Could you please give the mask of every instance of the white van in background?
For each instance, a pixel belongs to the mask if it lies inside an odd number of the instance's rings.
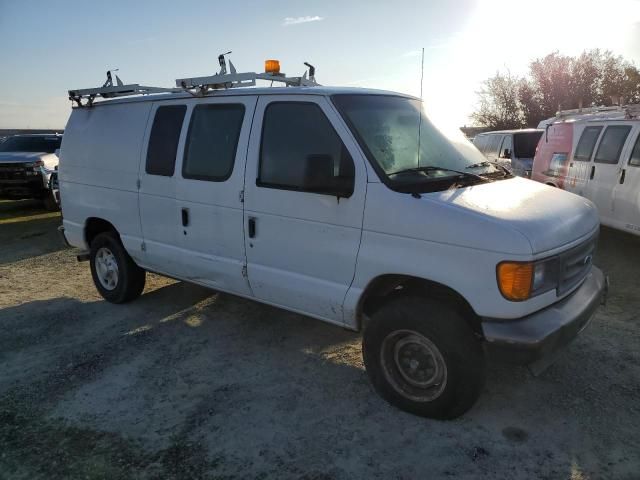
[[[363,360],[374,387],[389,403],[419,415],[438,418],[458,417],[472,406],[483,389],[486,354],[541,369],[588,324],[606,292],[604,275],[591,263],[599,229],[596,210],[589,201],[545,185],[517,178],[488,163],[467,140],[444,137],[424,115],[420,99],[397,93],[363,89],[320,87],[309,77],[286,77],[269,64],[267,73],[225,74],[176,81],[177,90],[125,85],[68,92],[77,103],[66,126],[59,177],[64,217],[64,234],[69,243],[86,251],[96,288],[104,298],[117,304],[132,300],[142,293],[148,270],[294,311],[363,333]],[[285,83],[286,88],[238,88],[257,79]]]
[[[516,175],[530,179],[536,147],[543,131],[536,129],[520,129],[518,130],[510,130],[486,132],[476,135],[473,141],[474,145],[482,152],[489,161],[494,162],[507,169]]]
[[[591,200],[597,206],[602,224],[640,236],[640,107],[629,106],[586,109],[582,112],[570,111],[544,122],[546,130],[535,157],[533,179],[575,193]]]

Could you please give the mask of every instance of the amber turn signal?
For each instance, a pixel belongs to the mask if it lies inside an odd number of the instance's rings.
[[[520,301],[527,300],[530,296],[532,290],[534,267],[533,263],[507,262],[503,262],[498,265],[497,270],[497,280],[500,291],[505,298],[512,301]]]
[[[269,59],[271,60],[265,60],[265,73],[269,73],[276,74],[280,73],[280,65],[278,60]]]

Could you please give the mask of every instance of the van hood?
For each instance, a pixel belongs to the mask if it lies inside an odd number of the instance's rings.
[[[508,227],[522,234],[529,242],[534,255],[561,247],[593,232],[599,226],[599,219],[596,207],[587,199],[559,189],[529,180],[516,178],[431,194],[423,198],[457,209],[463,209],[477,216],[481,216]]]

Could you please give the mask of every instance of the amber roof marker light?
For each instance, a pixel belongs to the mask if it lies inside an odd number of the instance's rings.
[[[276,74],[276,75],[280,74],[280,64],[279,60],[271,59],[267,59],[269,60],[265,60],[265,73]]]

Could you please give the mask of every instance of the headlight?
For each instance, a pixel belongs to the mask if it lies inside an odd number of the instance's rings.
[[[507,299],[511,301],[523,301],[540,294],[544,293],[557,287],[558,279],[558,263],[556,257],[535,262],[503,262],[497,265],[497,281],[501,294]]]
[[[26,164],[24,166],[28,169],[30,168],[35,171],[40,169],[40,168],[44,166],[44,162],[42,160],[38,160],[38,161]]]

